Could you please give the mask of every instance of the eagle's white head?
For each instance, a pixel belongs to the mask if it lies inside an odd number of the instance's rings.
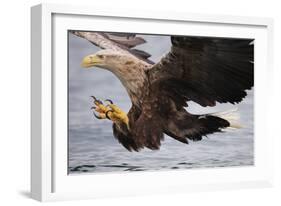
[[[104,49],[106,50],[101,50],[97,52],[94,54],[89,55],[83,58],[81,66],[85,68],[89,68],[94,66],[97,67],[103,68],[113,72],[114,73],[123,70],[125,73],[125,68],[127,71],[133,68],[131,67],[139,63],[139,59],[135,57],[134,56],[124,52],[114,51],[116,50]]]
[[[149,65],[144,62],[133,55],[129,53],[116,51],[114,50],[107,49],[98,51],[94,54],[89,55],[83,58],[81,66],[85,68],[97,67],[105,69],[110,71],[116,75],[120,80],[124,86],[127,90],[129,94],[138,93],[137,91],[142,87],[144,83],[146,78],[145,71]]]

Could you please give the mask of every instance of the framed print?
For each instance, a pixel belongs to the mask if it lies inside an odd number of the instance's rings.
[[[270,95],[266,89],[272,75],[272,20],[267,18],[216,16],[175,13],[167,18],[166,14],[157,12],[137,11],[115,11],[108,9],[45,4],[32,7],[32,149],[31,154],[32,170],[31,193],[33,198],[42,201],[120,196],[127,195],[198,191],[219,189],[272,186],[272,137],[266,125],[269,117]]]

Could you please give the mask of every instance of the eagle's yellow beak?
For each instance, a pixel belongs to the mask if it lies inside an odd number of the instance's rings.
[[[87,68],[98,65],[101,63],[102,63],[102,59],[95,55],[89,55],[85,57],[84,57],[81,64],[82,67]]]

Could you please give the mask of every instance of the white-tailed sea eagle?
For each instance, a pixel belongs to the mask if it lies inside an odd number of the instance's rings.
[[[152,149],[159,149],[165,134],[181,142],[186,143],[190,140],[197,141],[208,134],[219,132],[224,128],[233,126],[231,119],[226,118],[223,114],[213,114],[197,115],[189,113],[184,107],[188,106],[187,102],[193,101],[204,107],[209,106],[214,106],[218,103],[239,103],[247,94],[245,90],[250,89],[254,84],[253,53],[253,39],[216,38],[212,37],[171,36],[172,45],[169,53],[157,63],[150,62],[148,53],[133,48],[138,45],[145,43],[145,39],[133,34],[93,32],[71,31],[72,33],[89,41],[102,49],[96,53],[85,57],[82,61],[82,66],[87,68],[95,66],[111,71],[122,83],[126,89],[132,103],[132,107],[127,114],[109,100],[107,106],[94,97],[94,108],[97,113],[96,117],[100,119],[109,118],[113,123],[113,134],[124,147],[130,151],[138,151],[145,147]]]

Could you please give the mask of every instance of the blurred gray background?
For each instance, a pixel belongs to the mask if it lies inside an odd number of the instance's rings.
[[[253,136],[253,91],[248,91],[248,95],[243,102],[237,105],[223,104],[213,107],[203,108],[194,103],[189,103],[188,111],[195,113],[205,113],[222,111],[237,107],[239,111],[243,128],[210,135],[199,142],[191,142],[187,145],[174,140],[166,136],[159,151],[154,151],[146,149],[139,152],[129,152],[112,136],[112,123],[108,120],[101,120],[95,119],[90,109],[92,105],[92,100],[89,96],[93,95],[102,100],[107,99],[111,99],[117,105],[125,111],[130,109],[131,103],[125,90],[118,79],[111,73],[105,70],[97,68],[83,69],[80,65],[84,56],[94,53],[100,49],[86,40],[69,33],[69,129],[68,133],[69,137],[69,141],[68,145],[69,151],[69,166],[68,170],[70,174],[77,173],[102,172],[159,170],[192,168],[213,167],[238,166],[253,165],[254,160],[253,156],[254,150],[253,145],[254,141]],[[171,45],[169,36],[145,35],[141,35],[148,43],[136,47],[146,51],[152,55],[151,59],[156,62],[169,51]]]

